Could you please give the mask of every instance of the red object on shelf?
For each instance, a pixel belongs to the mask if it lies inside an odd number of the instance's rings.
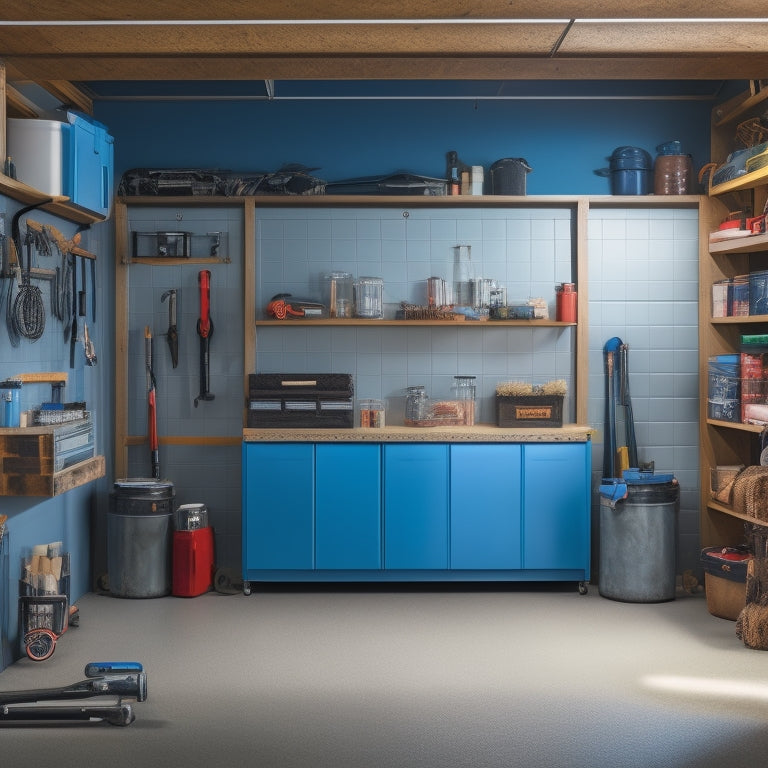
[[[198,596],[210,590],[213,584],[214,562],[214,541],[213,530],[210,526],[194,530],[182,530],[174,531],[173,540],[172,595],[186,597]]]

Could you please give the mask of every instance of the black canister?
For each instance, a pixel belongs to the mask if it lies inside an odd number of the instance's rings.
[[[169,481],[146,478],[130,478],[115,481],[107,517],[107,553],[109,588],[113,596],[131,598],[149,598],[167,595],[171,593],[171,559],[174,486]]]
[[[533,170],[523,158],[503,158],[493,163],[489,169],[491,195],[513,195],[522,196],[526,194],[526,175]]]

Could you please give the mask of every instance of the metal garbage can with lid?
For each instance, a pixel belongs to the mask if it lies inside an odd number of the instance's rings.
[[[658,474],[630,469],[625,471],[623,478],[604,479],[600,487],[600,525],[599,592],[602,597],[627,602],[661,602],[674,599],[676,588],[677,540],[680,489],[678,482],[672,474]]]
[[[171,482],[149,478],[130,478],[115,480],[107,517],[107,558],[109,589],[113,596],[129,598],[150,598],[168,595],[171,591],[171,550],[172,544],[174,487]]]

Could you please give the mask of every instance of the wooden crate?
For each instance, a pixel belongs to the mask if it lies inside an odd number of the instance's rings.
[[[497,427],[561,427],[563,423],[563,406],[564,396],[560,395],[496,395]]]
[[[54,444],[56,427],[51,427],[7,428],[0,429],[0,496],[54,496],[105,475],[104,456],[97,456],[54,473]]]

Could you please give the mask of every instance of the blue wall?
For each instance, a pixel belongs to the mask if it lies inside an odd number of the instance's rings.
[[[433,177],[445,177],[445,153],[454,149],[465,164],[489,166],[502,157],[524,157],[534,170],[528,176],[528,194],[610,194],[609,179],[595,175],[595,170],[607,167],[607,158],[618,145],[640,146],[654,155],[657,144],[672,140],[681,140],[685,152],[693,155],[695,169],[709,161],[709,119],[712,103],[708,100],[672,101],[662,100],[559,100],[488,101],[450,100],[191,102],[97,102],[95,115],[115,134],[116,175],[131,167],[189,167],[240,170],[274,170],[287,162],[317,168],[315,175],[328,181],[406,170]]]

